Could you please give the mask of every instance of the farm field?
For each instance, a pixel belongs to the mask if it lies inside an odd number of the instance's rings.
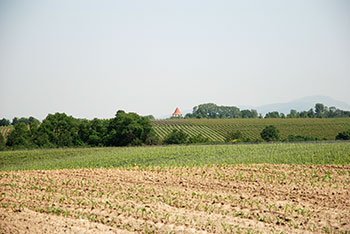
[[[97,232],[110,233],[131,233],[135,232],[146,233],[314,233],[350,233],[350,165],[326,165],[322,166],[310,165],[237,164],[233,165],[190,167],[136,167],[120,169],[77,169],[13,171],[1,172],[0,177],[0,233],[46,233],[50,232],[91,233]]]
[[[231,145],[207,145],[109,148],[61,149],[12,151],[0,152],[0,233],[42,233],[53,232],[82,233],[204,233],[350,233],[350,142],[337,142],[335,143],[294,143]]]
[[[205,145],[180,145],[148,147],[85,148],[67,149],[53,149],[10,151],[0,151],[0,171],[19,170],[39,170],[62,169],[93,168],[114,168],[138,166],[142,167],[149,166],[175,167],[184,166],[199,166],[219,164],[246,164],[259,163],[282,164],[337,164],[346,165],[350,164],[350,142],[344,142],[339,141],[331,143],[288,143],[254,144],[233,144]]]
[[[181,129],[192,137],[199,134],[206,137],[213,142],[223,142],[227,134],[239,130],[244,138],[248,137],[253,140],[261,140],[260,133],[266,125],[274,125],[279,129],[281,137],[284,138],[291,134],[295,135],[312,136],[321,139],[325,138],[329,140],[334,140],[337,134],[342,131],[350,129],[350,118],[316,119],[318,118],[282,119],[275,119],[269,118],[271,119],[179,119],[157,120],[153,120],[152,124],[158,136],[162,139],[174,129]]]

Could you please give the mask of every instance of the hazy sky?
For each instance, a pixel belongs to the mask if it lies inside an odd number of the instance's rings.
[[[220,105],[251,106],[288,101],[310,95],[327,95],[350,104],[350,0],[291,0],[191,1],[142,0],[112,1],[8,1],[0,0],[0,118],[26,117],[33,116],[42,120],[49,113],[64,112],[75,117],[94,118],[112,118],[118,109],[157,116],[171,114],[177,106],[182,110],[188,110],[201,103],[213,102]]]

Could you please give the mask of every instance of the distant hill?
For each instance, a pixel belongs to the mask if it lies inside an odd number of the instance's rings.
[[[328,107],[332,107],[333,106],[339,109],[346,110],[350,110],[350,104],[340,101],[334,99],[330,97],[324,96],[307,96],[309,97],[305,97],[289,102],[283,103],[279,103],[264,105],[256,107],[248,107],[250,109],[256,109],[258,113],[260,113],[264,114],[268,112],[276,111],[287,114],[289,113],[291,109],[294,109],[298,111],[306,111],[314,107],[316,103],[321,103]],[[246,109],[247,107],[239,107],[242,109]]]

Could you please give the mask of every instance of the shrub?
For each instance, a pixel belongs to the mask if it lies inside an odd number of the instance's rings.
[[[260,134],[263,139],[268,142],[273,141],[278,141],[280,138],[279,134],[279,130],[273,125],[269,125],[264,128]]]
[[[298,141],[315,141],[320,140],[316,137],[310,136],[292,135],[288,135],[288,137],[284,140],[287,141],[295,142]]]
[[[350,130],[346,130],[348,131],[345,131],[338,133],[337,137],[336,135],[336,140],[350,140]]]

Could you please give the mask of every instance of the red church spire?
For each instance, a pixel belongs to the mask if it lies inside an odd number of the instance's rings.
[[[182,113],[180,111],[178,107],[177,107],[173,114],[172,115],[177,117],[182,116]]]

